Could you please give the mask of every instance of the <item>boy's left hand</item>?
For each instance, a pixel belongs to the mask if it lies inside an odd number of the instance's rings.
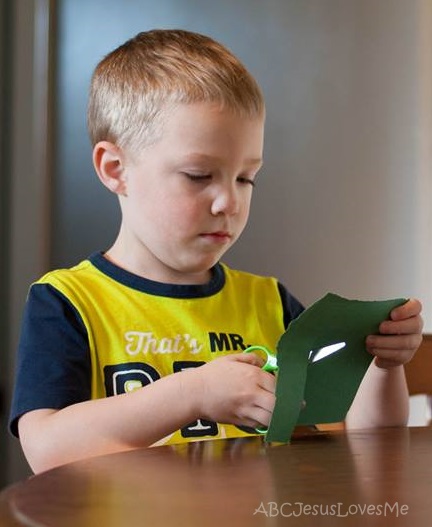
[[[366,340],[366,346],[368,351],[375,356],[375,364],[381,368],[390,368],[405,364],[411,360],[421,343],[422,339],[423,321],[421,316],[422,304],[416,299],[410,299],[404,304],[392,310],[390,316],[390,320],[383,321],[379,327],[380,334],[376,335],[369,335]]]

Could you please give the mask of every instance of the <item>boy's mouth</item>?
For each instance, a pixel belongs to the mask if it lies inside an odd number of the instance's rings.
[[[232,240],[232,234],[227,231],[214,231],[216,232],[212,232],[202,233],[201,236],[205,239],[207,239],[217,243],[226,243]]]

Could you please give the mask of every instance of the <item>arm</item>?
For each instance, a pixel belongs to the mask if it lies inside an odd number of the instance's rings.
[[[366,345],[369,352],[374,355],[374,359],[363,380],[348,414],[346,421],[347,428],[364,428],[386,426],[397,426],[406,425],[408,419],[409,403],[409,398],[403,365],[411,359],[417,350],[421,342],[423,324],[421,316],[421,303],[417,300],[411,300],[391,312],[390,319],[381,323],[379,335],[371,335],[367,338]]]
[[[39,472],[61,464],[88,457],[124,450],[148,446],[166,435],[199,418],[254,427],[259,424],[268,426],[274,405],[275,380],[273,376],[261,370],[262,360],[253,354],[239,354],[219,358],[198,368],[187,370],[167,376],[137,391],[107,398],[76,403],[60,410],[46,409],[34,410],[22,416],[18,424],[23,450],[33,470]]]

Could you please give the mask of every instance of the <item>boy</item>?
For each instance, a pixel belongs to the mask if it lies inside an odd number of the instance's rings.
[[[262,162],[265,105],[257,83],[229,51],[205,36],[183,31],[159,30],[139,34],[104,58],[93,72],[88,117],[95,169],[102,183],[118,196],[123,219],[114,246],[68,270],[53,271],[31,287],[24,316],[10,429],[19,436],[28,461],[35,472],[85,457],[155,444],[247,435],[252,427],[269,424],[275,401],[275,378],[261,369],[262,360],[253,354],[240,353],[249,344],[261,344],[273,349],[288,323],[302,311],[302,305],[275,280],[232,270],[218,261],[237,239],[246,225],[255,178]],[[376,357],[348,417],[348,426],[382,426],[406,423],[407,396],[402,364],[412,357],[421,340],[420,302],[412,300],[392,312],[392,320],[381,323],[381,335],[370,336],[367,346]]]

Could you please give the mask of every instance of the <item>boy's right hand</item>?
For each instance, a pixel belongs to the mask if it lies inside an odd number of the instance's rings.
[[[251,427],[268,426],[270,422],[275,403],[275,395],[276,381],[275,376],[261,369],[264,363],[263,359],[252,353],[241,353],[218,358],[198,368],[189,371],[195,375],[197,391],[198,414],[200,418],[219,422]]]

